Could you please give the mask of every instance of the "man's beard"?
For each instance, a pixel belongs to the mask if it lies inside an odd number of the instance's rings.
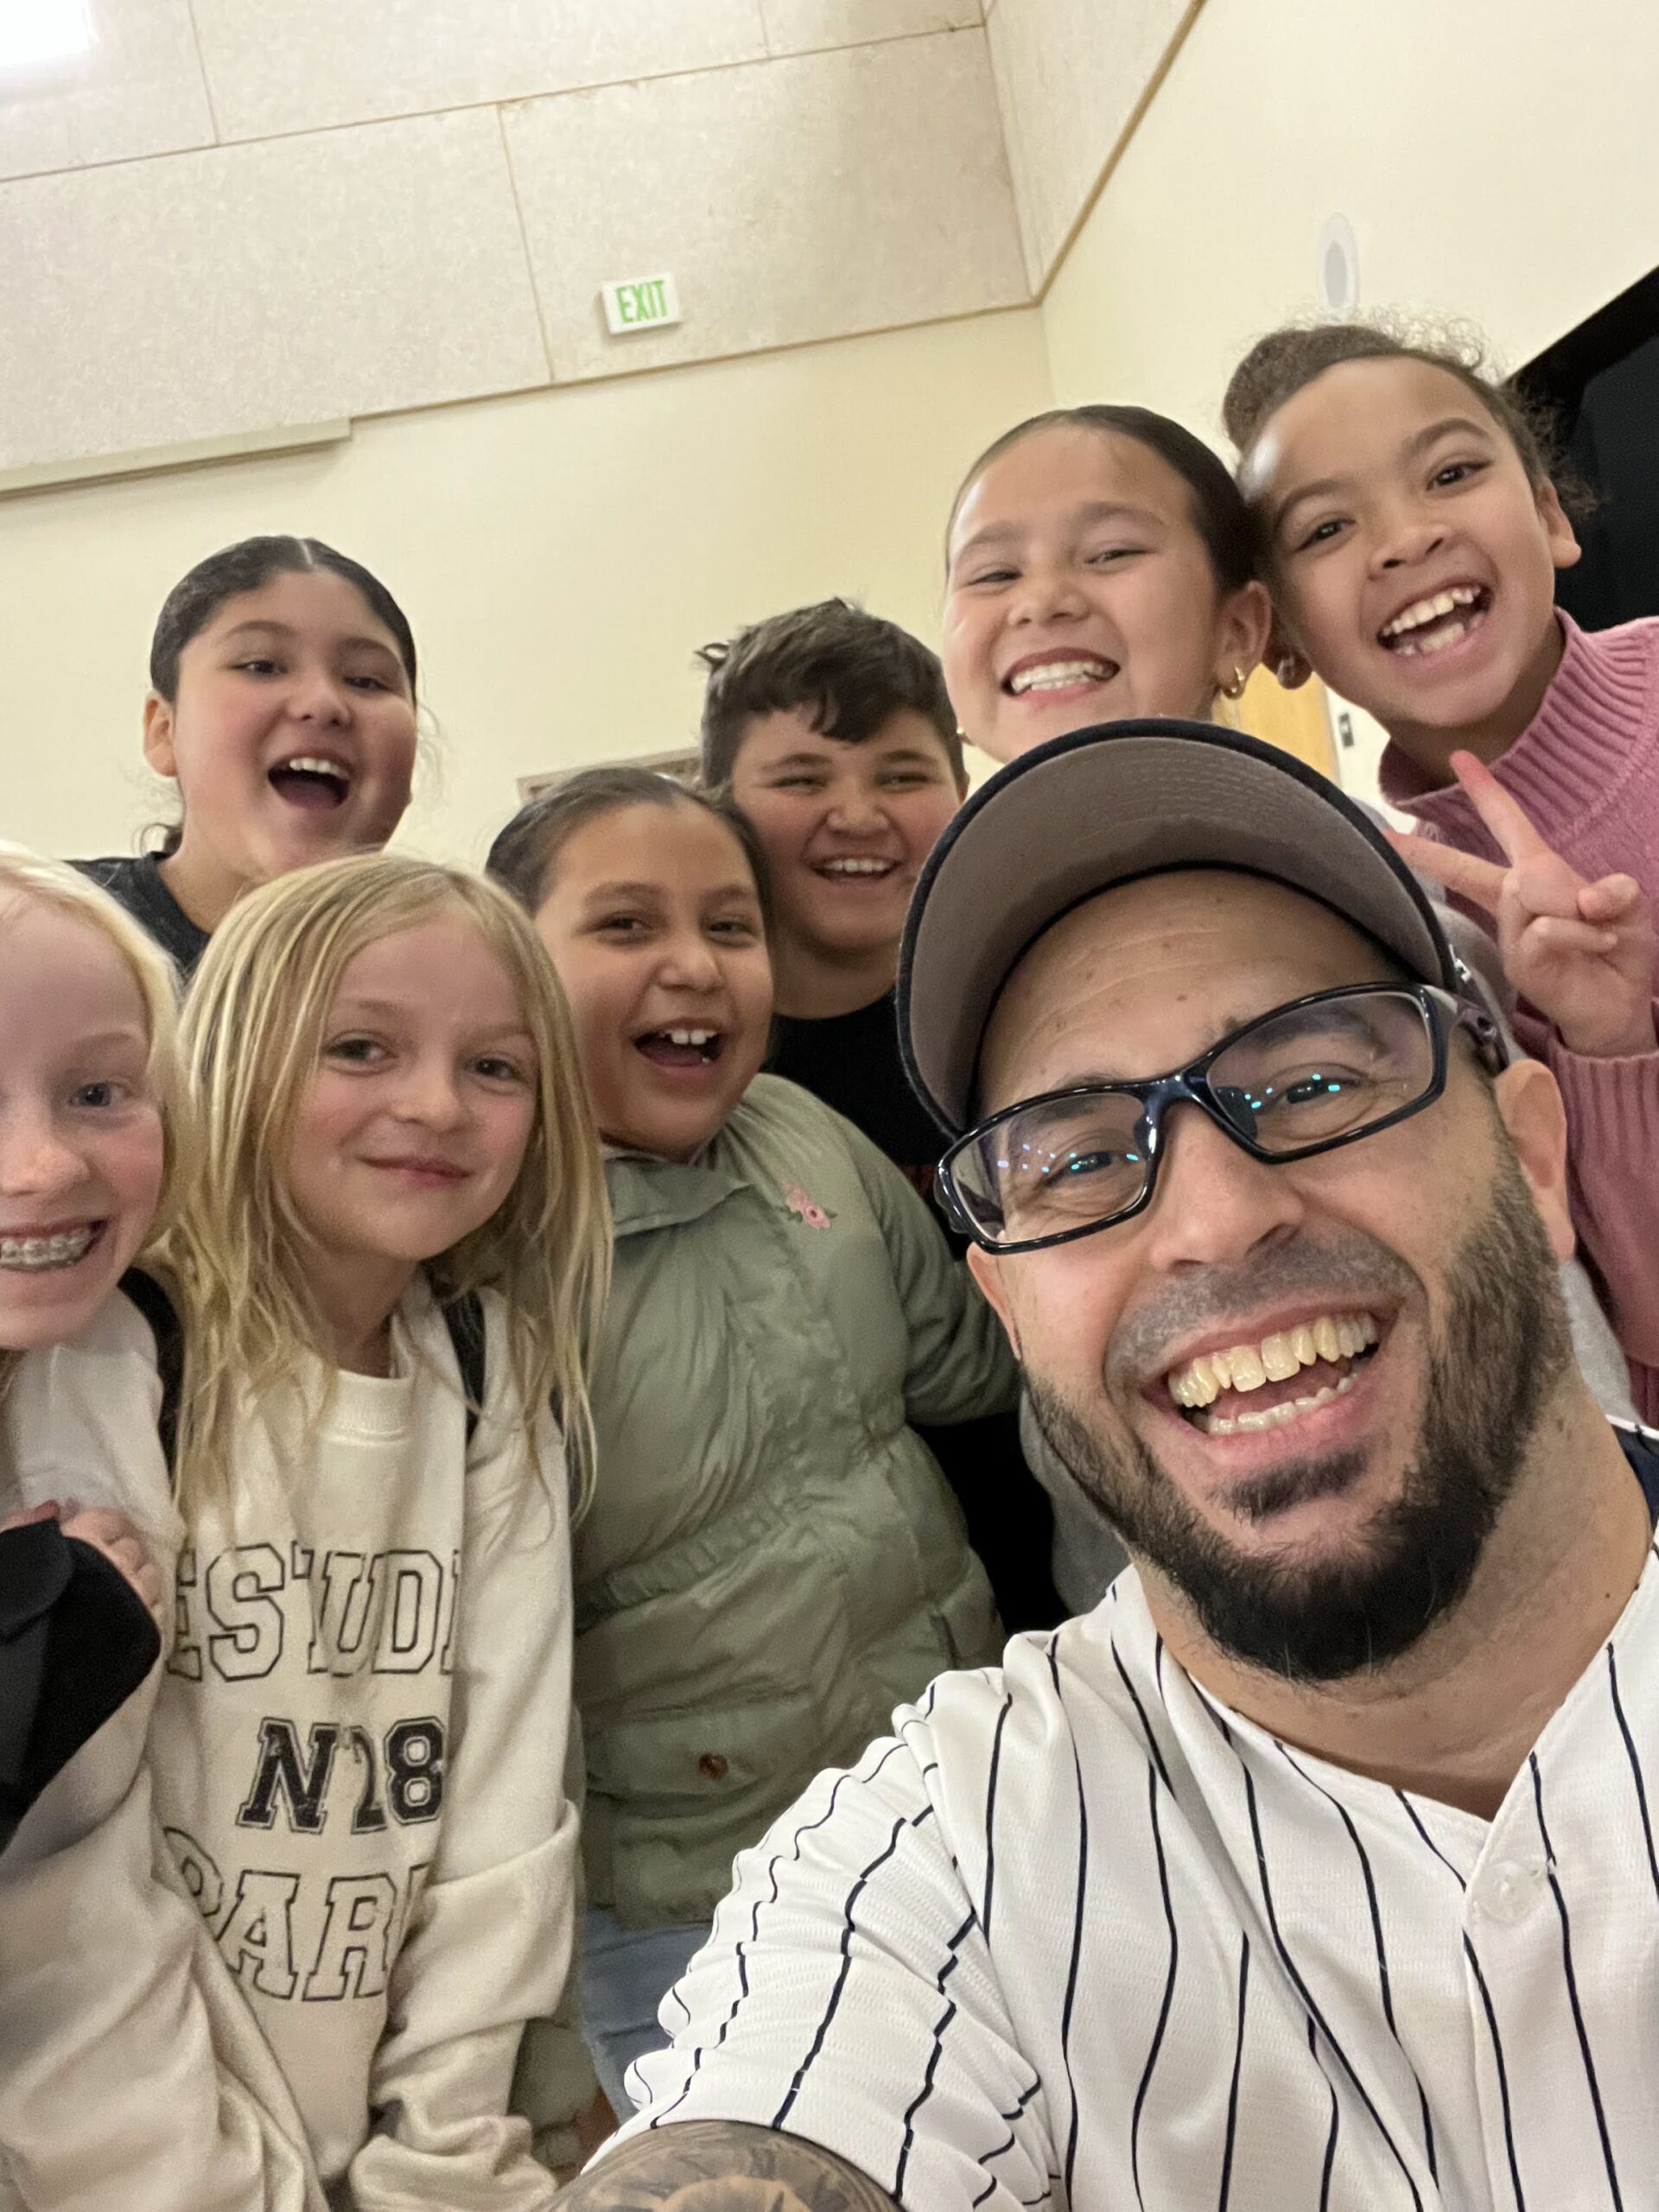
[[[1466,1592],[1497,1516],[1519,1476],[1541,1410],[1573,1356],[1554,1262],[1528,1188],[1508,1152],[1503,1154],[1489,1211],[1459,1247],[1448,1277],[1446,1331],[1432,1346],[1423,1415],[1399,1497],[1377,1514],[1345,1556],[1310,1566],[1238,1552],[1180,1497],[1143,1444],[1128,1431],[1115,1453],[1040,1381],[1028,1378],[1033,1409],[1048,1443],[1132,1551],[1182,1592],[1211,1641],[1236,1659],[1297,1681],[1334,1682],[1401,1655]],[[1235,1491],[1234,1503],[1260,1520],[1290,1503],[1344,1490],[1361,1474],[1364,1455],[1352,1451],[1283,1462],[1268,1475]],[[1272,1293],[1296,1264],[1290,1255],[1255,1270],[1257,1293]],[[1373,1246],[1372,1272],[1403,1272],[1400,1262]]]

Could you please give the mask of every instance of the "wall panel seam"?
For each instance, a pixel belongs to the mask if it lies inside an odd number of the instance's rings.
[[[552,332],[539,285],[505,118],[505,105],[496,104],[495,115],[525,270],[538,327],[549,386],[558,382],[553,353]]]
[[[675,377],[767,360],[813,350],[859,344],[865,340],[885,338],[1007,316],[1036,315],[1037,304],[1027,299],[1001,305],[966,309],[912,321],[888,322],[817,336],[772,341],[737,353],[655,363],[635,368],[620,367],[537,385],[508,386],[496,390],[379,409],[366,405],[355,410],[350,418],[353,429],[366,423],[393,423],[417,416],[549,394],[558,396],[643,378]],[[1046,340],[1043,349],[1045,369],[1049,365]],[[1052,387],[1052,371],[1046,380],[1050,392]]]
[[[193,48],[210,125],[215,144],[223,143],[211,78],[208,71],[194,0],[184,0],[190,27]],[[76,168],[114,165],[98,163],[83,163],[75,165]]]
[[[109,159],[63,162],[0,178],[0,188],[49,177],[88,175],[105,169],[281,143],[290,139],[365,130],[492,109],[499,113],[507,109],[553,99],[575,99],[639,85],[654,85],[808,60],[830,54],[872,52],[928,40],[984,35],[983,25],[957,26],[777,54],[768,54],[645,77],[620,77],[590,84],[406,110],[228,137],[223,135],[213,99],[212,83],[196,28],[194,6],[187,0],[202,89],[214,136],[209,143],[118,156]]]
[[[965,23],[947,23],[875,36],[841,40],[830,39],[822,44],[784,48],[774,45],[765,0],[759,0],[766,60],[785,61],[824,54],[895,45],[920,39],[955,35],[965,33],[984,33],[988,12],[982,1],[978,20]],[[740,63],[717,66],[739,67],[748,65]]]
[[[627,75],[583,83],[406,109],[226,137],[220,132],[213,105],[210,79],[197,48],[210,113],[214,116],[215,144],[226,148],[279,143],[283,140],[492,109],[501,110],[542,101],[577,98],[639,86],[658,85],[793,63],[832,54],[884,51],[902,45],[945,38],[985,35],[983,23],[905,33],[892,37],[854,40],[842,44],[773,54],[770,52],[687,68]],[[122,163],[118,161],[76,162],[29,175],[75,174]],[[206,149],[176,149],[121,159],[163,159],[176,152]]]
[[[1095,180],[1033,288],[1034,303],[1042,305],[1073,246],[1090,217],[1179,54],[1205,4],[1205,0],[1188,0],[1185,10],[1106,156]]]
[[[1024,297],[1003,302],[953,310],[904,320],[887,321],[797,338],[773,339],[730,352],[587,371],[552,380],[549,388],[560,393],[643,378],[677,376],[807,351],[1005,315],[1027,315],[1038,312],[1039,302]],[[480,399],[512,397],[511,391],[385,410],[375,420],[426,411],[432,406],[470,405]],[[369,410],[362,410],[353,416],[353,422],[369,419]]]

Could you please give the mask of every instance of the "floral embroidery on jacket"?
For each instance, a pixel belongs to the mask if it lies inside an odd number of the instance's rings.
[[[806,1226],[817,1230],[826,1230],[831,1225],[830,1214],[812,1199],[798,1182],[792,1182],[785,1188],[784,1196],[787,1206],[798,1216]]]

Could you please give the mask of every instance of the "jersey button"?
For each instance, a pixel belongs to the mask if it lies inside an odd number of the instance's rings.
[[[1528,1915],[1541,1893],[1545,1874],[1541,1865],[1505,1859],[1495,1861],[1482,1876],[1477,1898],[1485,1915],[1503,1924],[1516,1924]]]
[[[715,1752],[705,1752],[698,1758],[697,1764],[700,1774],[711,1782],[720,1782],[725,1778],[728,1771],[728,1760],[723,1756]]]

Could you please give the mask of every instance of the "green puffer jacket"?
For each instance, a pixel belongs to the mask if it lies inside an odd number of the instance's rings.
[[[588,1897],[634,1926],[706,1919],[729,1886],[731,1862],[825,1765],[852,1762],[938,1671],[995,1661],[1001,1645],[989,1587],[943,1475],[907,1421],[941,1425],[1007,1408],[1016,1397],[1016,1370],[1000,1329],[918,1194],[861,1132],[796,1085],[762,1075],[696,1165],[621,1156],[607,1163],[616,1238],[613,1286],[592,1381],[598,1448],[596,1500],[575,1535],[575,1686],[588,1755],[585,1831]]]

